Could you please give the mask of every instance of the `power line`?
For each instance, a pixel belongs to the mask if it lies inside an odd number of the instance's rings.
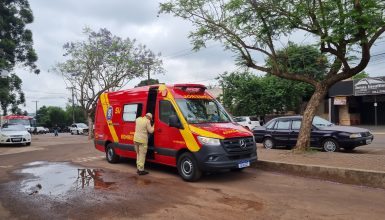
[[[200,50],[198,51],[190,51],[186,53],[175,55],[164,56],[164,58],[174,58],[186,56],[202,51]],[[221,45],[219,44],[215,44],[202,48],[204,49],[208,49]],[[193,49],[188,49],[191,50]]]

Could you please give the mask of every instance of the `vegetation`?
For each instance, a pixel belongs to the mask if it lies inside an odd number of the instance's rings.
[[[315,90],[305,110],[296,149],[302,151],[310,146],[310,138],[311,124],[317,108],[326,94],[329,88],[337,82],[351,77],[363,71],[370,61],[371,55],[371,49],[376,41],[385,31],[385,2],[376,0],[328,0],[318,1],[300,0],[296,1],[286,0],[232,0],[224,1],[208,0],[204,1],[198,0],[170,0],[160,4],[160,12],[172,14],[192,22],[195,28],[189,36],[195,49],[203,48],[208,40],[218,41],[223,44],[225,48],[234,52],[237,56],[236,60],[238,65],[244,66],[282,78],[304,82],[313,86]],[[286,62],[288,54],[278,52],[279,49],[288,48],[289,42],[282,42],[289,37],[299,38],[299,36],[306,36],[311,38],[320,51],[330,62],[324,77],[319,78],[311,72],[293,72],[289,62]],[[269,65],[259,60],[260,56],[269,57]],[[304,42],[305,38],[298,40]]]
[[[68,59],[65,62],[57,64],[56,70],[64,75],[66,80],[74,89],[75,97],[80,104],[88,121],[90,129],[92,129],[92,116],[95,111],[98,98],[104,91],[112,91],[120,88],[125,85],[134,78],[144,76],[149,69],[162,71],[162,61],[150,50],[143,45],[136,43],[136,40],[132,40],[128,38],[123,39],[114,35],[106,29],[101,29],[97,32],[91,30],[86,28],[83,33],[87,36],[87,40],[76,42],[70,42],[64,45],[65,55]],[[94,132],[90,131],[90,135]]]
[[[22,82],[22,81],[17,75],[13,74],[9,76],[4,78],[0,78],[0,105],[4,116],[9,114],[8,113],[8,109],[13,114],[23,114],[19,106],[20,105],[25,103],[25,97],[23,92],[21,88]]]
[[[65,110],[59,107],[51,106],[42,106],[37,112],[36,121],[37,119],[37,124],[46,127],[51,128],[57,125],[61,127],[63,127],[68,126],[72,124],[72,106],[67,106]],[[82,110],[80,106],[75,106],[75,113],[76,123],[84,123],[86,122],[86,118],[84,118],[83,110]]]
[[[282,113],[288,111],[294,111],[298,112],[299,105],[305,100],[308,100],[315,89],[307,84],[289,80],[281,79],[273,75],[269,75],[262,77],[258,77],[248,72],[239,73],[237,72],[226,74],[222,74],[219,78],[220,85],[222,86],[223,90],[222,100],[225,107],[235,116],[248,115],[263,115],[275,112],[278,113]]]
[[[37,56],[33,48],[32,32],[25,26],[33,22],[33,15],[27,0],[2,0],[0,3],[0,73],[0,103],[3,115],[7,115],[9,109],[13,114],[21,114],[22,112],[18,106],[25,103],[25,98],[21,88],[22,81],[17,75],[13,74],[8,75],[13,69],[16,64],[21,64],[29,68],[37,74],[40,72],[35,63],[37,60]]]
[[[147,80],[143,80],[135,87],[139,87],[149,85],[159,84],[159,80],[157,79],[145,79]]]
[[[363,79],[369,77],[369,74],[364,71],[362,72],[357,74],[352,77],[353,80],[358,80]]]

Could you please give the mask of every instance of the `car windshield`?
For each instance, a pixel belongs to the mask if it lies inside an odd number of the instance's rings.
[[[19,124],[28,126],[29,124],[30,126],[30,121],[25,119],[10,119],[8,123],[15,124]]]
[[[314,126],[319,127],[331,126],[334,124],[318,116],[315,116],[312,123]]]
[[[231,122],[230,116],[226,112],[223,108],[216,100],[204,99],[176,99],[177,103],[182,112],[183,116],[184,116],[188,123],[220,123]]]
[[[242,117],[235,117],[234,120],[236,122],[245,122],[246,120],[246,118]]]
[[[0,130],[5,131],[24,131],[26,130],[24,126],[22,125],[3,125],[3,128]]]
[[[79,123],[78,125],[77,123],[77,127],[82,128],[87,128],[87,125],[83,123]]]

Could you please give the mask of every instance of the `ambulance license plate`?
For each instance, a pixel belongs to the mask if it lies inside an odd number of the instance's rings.
[[[248,161],[240,161],[242,162],[238,163],[238,168],[242,168],[249,167],[250,166],[250,162]]]
[[[366,142],[366,144],[371,144],[372,140],[371,139],[367,139]]]

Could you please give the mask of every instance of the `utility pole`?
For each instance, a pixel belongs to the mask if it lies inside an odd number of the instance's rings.
[[[71,86],[73,87],[67,87],[67,89],[71,89],[72,97],[72,115],[73,123],[75,123],[75,114],[74,110],[75,112],[74,99],[74,88],[76,87]]]
[[[33,101],[31,102],[35,102],[35,119],[36,121],[35,122],[37,126],[37,103],[40,101],[35,100],[37,101]]]

